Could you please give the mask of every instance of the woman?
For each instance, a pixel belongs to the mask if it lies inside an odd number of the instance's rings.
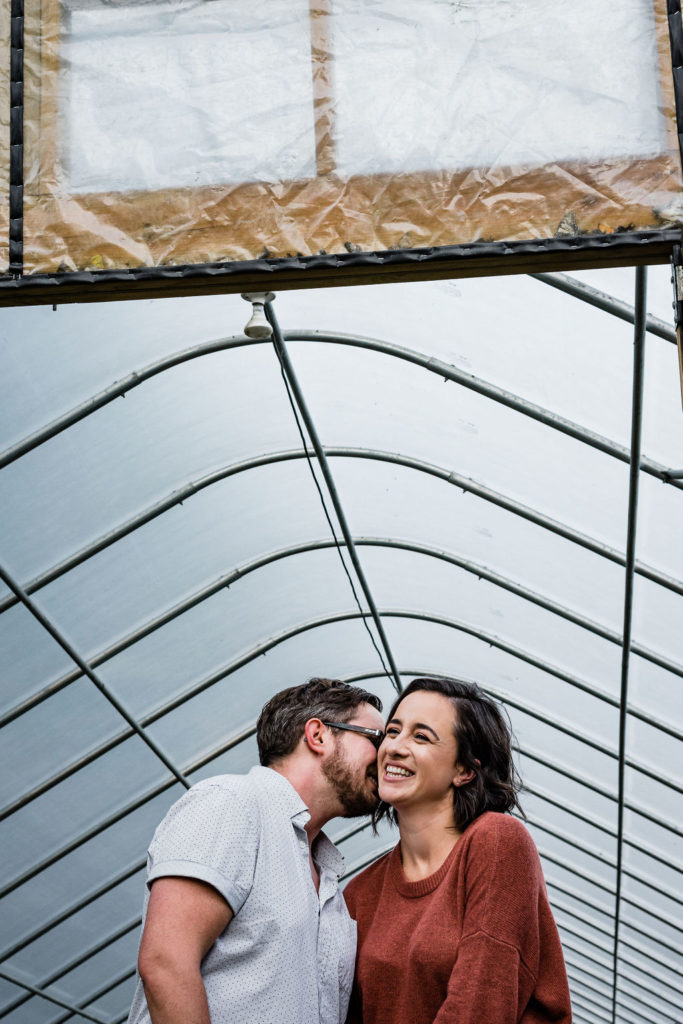
[[[500,709],[476,685],[439,678],[414,680],[393,704],[378,755],[379,805],[374,824],[386,815],[399,825],[400,844],[351,881],[344,892],[351,915],[358,923],[358,956],[349,1023],[375,1024],[571,1024],[570,998],[559,936],[550,909],[538,855],[530,835],[520,821],[506,813],[519,806],[517,795],[519,783],[512,761],[510,735]]]

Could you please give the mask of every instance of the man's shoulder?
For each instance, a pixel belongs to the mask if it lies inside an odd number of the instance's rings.
[[[237,817],[254,820],[258,813],[253,784],[248,775],[226,774],[207,778],[195,784],[180,797],[169,809],[160,827],[164,829],[170,826],[183,827],[191,832],[197,821],[210,820],[215,827],[220,827],[221,822]]]

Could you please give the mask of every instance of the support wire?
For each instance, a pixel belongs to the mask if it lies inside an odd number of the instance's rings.
[[[380,653],[380,658],[387,675],[393,678],[395,688],[399,694],[402,690],[400,676],[385,631],[356,550],[328,462],[306,403],[292,364],[271,302],[265,304],[266,316],[273,330],[272,339],[284,376],[290,387],[310,438],[334,508],[349,556],[364,594],[379,637],[391,669],[390,676]]]

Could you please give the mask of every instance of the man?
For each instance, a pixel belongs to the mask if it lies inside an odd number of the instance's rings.
[[[172,807],[156,832],[148,852],[146,903],[138,962],[139,978],[128,1024],[325,1024],[344,1024],[353,977],[356,933],[337,885],[344,859],[320,829],[331,817],[368,815],[377,805],[376,748],[383,734],[380,700],[374,694],[338,681],[318,678],[278,693],[263,707],[256,730],[261,765],[245,775],[225,775],[207,779],[192,788]]]

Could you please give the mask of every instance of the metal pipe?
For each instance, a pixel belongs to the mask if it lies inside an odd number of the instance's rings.
[[[135,929],[140,927],[142,918],[139,916],[120,927],[116,931],[70,960],[41,981],[41,986],[46,987],[53,984],[72,971],[81,966],[89,960]],[[31,993],[25,993],[10,1003],[5,1005],[0,1015],[2,1017],[9,1014],[32,998]]]
[[[627,707],[632,625],[635,553],[639,486],[639,470],[641,463],[642,421],[645,350],[647,281],[647,267],[636,267],[632,409],[631,454],[630,466],[625,579],[623,641],[619,728],[618,796],[617,823],[617,868],[615,902],[614,958],[612,1005],[612,1024],[616,1024],[618,975],[617,968],[620,922],[621,871],[623,860],[624,830],[623,825],[624,809]]]
[[[77,652],[73,646],[24,591],[3,566],[0,565],[0,578],[15,594],[34,617],[80,668],[82,673],[88,677],[102,694],[142,740],[177,779],[188,789],[190,784],[168,756],[162,751],[154,740],[147,734],[134,717],[115,696]]]
[[[83,1007],[87,1006],[101,998],[136,975],[136,968],[132,967],[121,973],[109,982],[87,997],[81,1004]],[[71,1012],[61,1016],[54,1021],[50,1024],[64,1024],[71,1018]]]
[[[291,332],[285,334],[289,341],[315,341],[363,348],[388,354],[426,369],[511,409],[617,459],[627,464],[630,460],[629,449],[570,420],[552,412],[515,394],[465,372],[434,357],[427,357],[411,349],[354,335],[337,334],[315,331]],[[677,488],[683,488],[683,482],[668,478],[668,467],[643,456],[640,463],[641,470]]]
[[[93,826],[85,832],[71,840],[65,845],[25,871],[0,889],[0,899],[8,894],[57,862],[91,839],[171,788],[176,784],[176,780],[172,778],[159,783],[139,796],[132,802]],[[255,734],[256,725],[243,730],[208,753],[197,759],[185,769],[184,776],[190,776],[246,739]]]
[[[433,476],[506,510],[596,554],[620,565],[625,565],[625,556],[615,549],[542,514],[467,477],[412,457],[395,453],[363,448],[326,446],[324,450],[328,459],[343,457],[375,460],[404,467]],[[185,501],[205,488],[240,473],[274,464],[306,458],[306,453],[298,449],[263,455],[224,467],[173,491],[170,495],[149,507],[29,581],[23,586],[27,594],[31,594],[82,564],[90,558],[177,505],[182,505]],[[635,562],[635,572],[683,597],[683,581],[676,579],[645,563]],[[13,594],[0,599],[0,613],[19,602]]]
[[[366,600],[381,643],[388,661],[396,690],[400,693],[402,689],[401,681],[392,651],[366,577],[360,562],[335,483],[324,451],[293,366],[274,311],[273,305],[271,301],[265,303],[265,313],[273,331],[272,340],[285,376],[311,441],[337,517],[347,550]]]
[[[634,307],[600,290],[594,288],[568,275],[561,273],[533,273],[528,276],[545,284],[555,288],[631,324],[635,322],[635,312]],[[646,331],[676,345],[676,336],[674,328],[665,321],[648,313],[646,320]]]
[[[108,1021],[103,1021],[101,1017],[94,1016],[53,995],[49,994],[40,988],[32,985],[15,977],[4,970],[0,970],[0,978],[28,991],[34,996],[38,996],[62,1008],[66,1008],[71,1012],[90,1021],[94,1024],[108,1024]]]
[[[624,462],[628,462],[630,457],[628,449],[576,423],[528,401],[513,393],[482,380],[434,357],[428,357],[419,352],[379,340],[353,335],[311,331],[285,331],[282,340],[344,345],[380,352],[409,362],[478,393]],[[0,454],[0,469],[62,431],[155,375],[183,362],[205,355],[249,345],[264,344],[263,340],[236,337],[206,343],[165,358],[116,383]],[[668,468],[648,458],[642,458],[641,469],[674,487],[683,488],[683,482],[668,477]]]
[[[384,547],[410,551],[447,562],[537,605],[610,642],[621,646],[621,635],[484,566],[448,552],[425,545],[386,538],[354,537],[355,547],[368,546]],[[179,616],[255,570],[287,557],[336,546],[333,540],[303,542],[262,556],[243,566],[232,570],[139,628],[88,659],[92,669],[99,666]],[[81,677],[82,673],[76,669],[55,680],[0,716],[0,727],[21,716]],[[683,666],[676,663],[641,645],[633,644],[631,649],[643,658],[683,678]],[[666,723],[635,709],[633,715],[679,739],[683,739],[683,733]],[[618,708],[618,700],[597,690],[594,695]],[[6,812],[0,813],[0,821]]]

